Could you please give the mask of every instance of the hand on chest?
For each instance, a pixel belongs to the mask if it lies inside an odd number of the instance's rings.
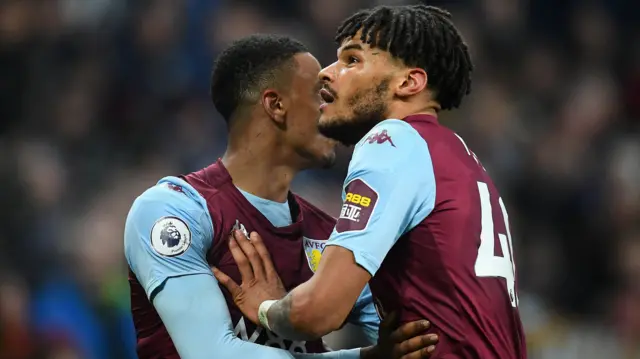
[[[217,267],[236,281],[240,282],[241,278],[238,268],[228,247],[229,234],[234,230],[239,230],[247,236],[254,231],[260,234],[265,246],[269,252],[274,265],[286,289],[290,290],[311,278],[320,263],[326,240],[318,240],[306,237],[302,231],[292,232],[278,232],[265,228],[261,229],[256,227],[251,221],[236,220],[228,225],[214,241],[219,241],[220,244],[215,246],[209,257],[210,264]]]

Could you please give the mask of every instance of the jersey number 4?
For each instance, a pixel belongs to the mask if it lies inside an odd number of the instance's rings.
[[[512,307],[517,307],[518,303],[518,299],[515,287],[515,265],[511,255],[513,253],[511,233],[510,234],[508,215],[502,199],[503,198],[499,198],[499,205],[500,205],[507,234],[497,233],[501,250],[503,254],[502,256],[496,256],[494,251],[495,245],[495,240],[494,221],[492,213],[492,207],[490,199],[490,193],[487,184],[482,182],[477,182],[480,197],[481,213],[481,223],[480,244],[477,258],[475,264],[475,272],[478,277],[499,277],[505,279],[508,293]]]

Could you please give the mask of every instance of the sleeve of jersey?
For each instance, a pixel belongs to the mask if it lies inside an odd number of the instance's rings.
[[[374,127],[356,147],[343,188],[343,205],[335,228],[327,245],[337,245],[353,251],[356,262],[363,267],[373,276],[379,268],[384,258],[399,237],[420,223],[432,210],[435,202],[436,186],[431,158],[426,141],[408,123],[398,120],[387,120]],[[368,138],[375,139],[369,142]]]
[[[149,189],[136,199],[127,217],[124,237],[125,255],[130,267],[150,298],[154,295],[156,290],[169,278],[198,274],[213,276],[205,258],[211,244],[213,228],[205,207],[189,194],[173,190],[166,186],[158,185]]]
[[[163,288],[154,299],[154,305],[167,329],[181,358],[186,359],[227,359],[250,358],[275,359],[359,359],[359,349],[339,351],[319,354],[298,354],[267,346],[260,345],[242,340],[235,335],[232,329],[232,323],[224,297],[215,279],[209,276],[194,275],[185,277],[173,278],[166,281]]]

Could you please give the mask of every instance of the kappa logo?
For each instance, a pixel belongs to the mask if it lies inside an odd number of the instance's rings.
[[[177,192],[185,194],[183,193],[185,193],[182,187],[182,186],[177,185],[172,183],[167,183],[166,186],[170,189]]]
[[[237,218],[236,221],[230,232],[233,233],[233,231],[238,230],[239,230],[248,238],[246,239],[250,239],[249,234],[245,227],[242,223],[241,224]]]
[[[391,146],[396,147],[388,133],[386,129],[368,136],[365,141],[370,144],[376,143],[378,144],[382,144],[386,142],[390,142]]]
[[[326,240],[317,240],[303,237],[303,244],[305,253],[310,269],[315,273],[317,269],[321,259],[326,244]]]

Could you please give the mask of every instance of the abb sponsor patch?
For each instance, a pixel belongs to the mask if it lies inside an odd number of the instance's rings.
[[[348,184],[345,191],[346,193],[341,212],[336,225],[336,231],[339,233],[350,231],[357,231],[364,230],[368,224],[378,199],[378,193],[364,181],[360,179],[355,179]]]

